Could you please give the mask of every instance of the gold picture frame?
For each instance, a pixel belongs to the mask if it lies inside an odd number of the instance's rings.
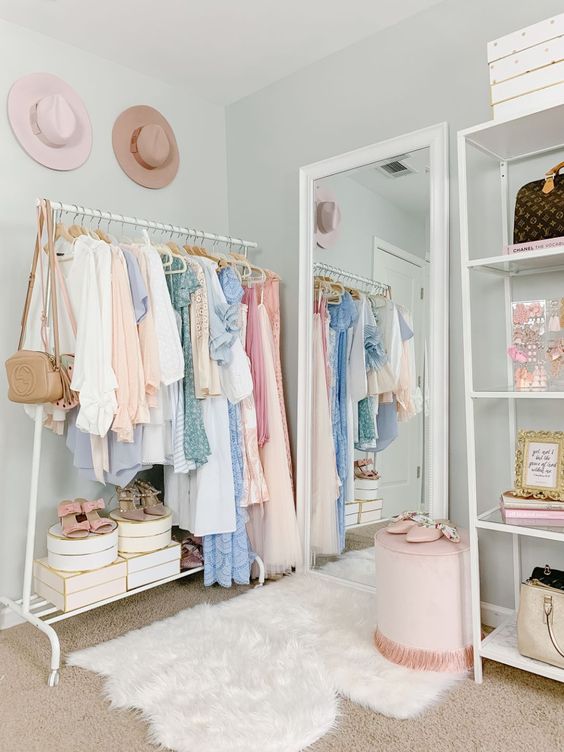
[[[564,501],[564,432],[536,431],[529,431],[521,430],[518,434],[518,438],[515,456],[515,482],[514,493],[519,496],[530,496],[540,499],[547,499]]]

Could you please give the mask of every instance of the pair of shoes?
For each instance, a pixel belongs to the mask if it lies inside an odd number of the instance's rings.
[[[404,512],[393,517],[391,522],[386,529],[388,533],[395,534],[405,534],[407,542],[413,543],[430,542],[437,540],[443,536],[452,542],[456,543],[460,542],[460,536],[456,527],[447,520],[435,520],[425,513],[416,512]]]
[[[367,479],[376,480],[380,478],[378,471],[367,469],[373,464],[373,460],[367,459],[362,460],[356,460],[354,463],[354,474],[356,478],[361,479]]]
[[[116,491],[118,502],[120,515],[126,519],[137,521],[145,521],[156,516],[164,516],[167,512],[163,503],[159,501],[158,496],[161,492],[145,481],[135,481],[130,483],[125,487],[116,486]]]
[[[112,520],[100,517],[97,510],[105,508],[105,501],[101,499],[90,501],[78,497],[75,501],[65,500],[60,503],[57,510],[64,536],[68,538],[86,538],[90,533],[105,534],[112,532],[118,525]]]

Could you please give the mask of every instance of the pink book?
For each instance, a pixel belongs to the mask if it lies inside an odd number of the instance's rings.
[[[517,518],[521,519],[564,520],[564,510],[541,509],[537,510],[525,509],[510,509],[502,508],[502,512],[506,518]]]

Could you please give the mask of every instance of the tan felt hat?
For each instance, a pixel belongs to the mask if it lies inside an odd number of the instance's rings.
[[[112,132],[112,143],[115,155],[123,171],[135,182],[145,187],[155,189],[162,188],[172,182],[178,170],[179,162],[179,153],[174,133],[171,126],[161,113],[148,105],[137,105],[127,109],[119,115],[114,124]]]

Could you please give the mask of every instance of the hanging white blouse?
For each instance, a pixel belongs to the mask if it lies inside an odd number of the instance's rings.
[[[169,294],[164,271],[159,253],[147,242],[143,247],[147,260],[155,329],[159,348],[159,357],[162,383],[168,385],[180,380],[184,377],[184,357],[174,311]]]
[[[117,382],[112,366],[112,325],[111,270],[112,253],[109,245],[89,236],[80,236],[74,242],[74,261],[69,276],[69,291],[77,322],[77,330],[72,388],[80,393],[80,404],[76,424],[80,430],[97,436],[105,436],[113,420],[117,405],[115,393]]]

